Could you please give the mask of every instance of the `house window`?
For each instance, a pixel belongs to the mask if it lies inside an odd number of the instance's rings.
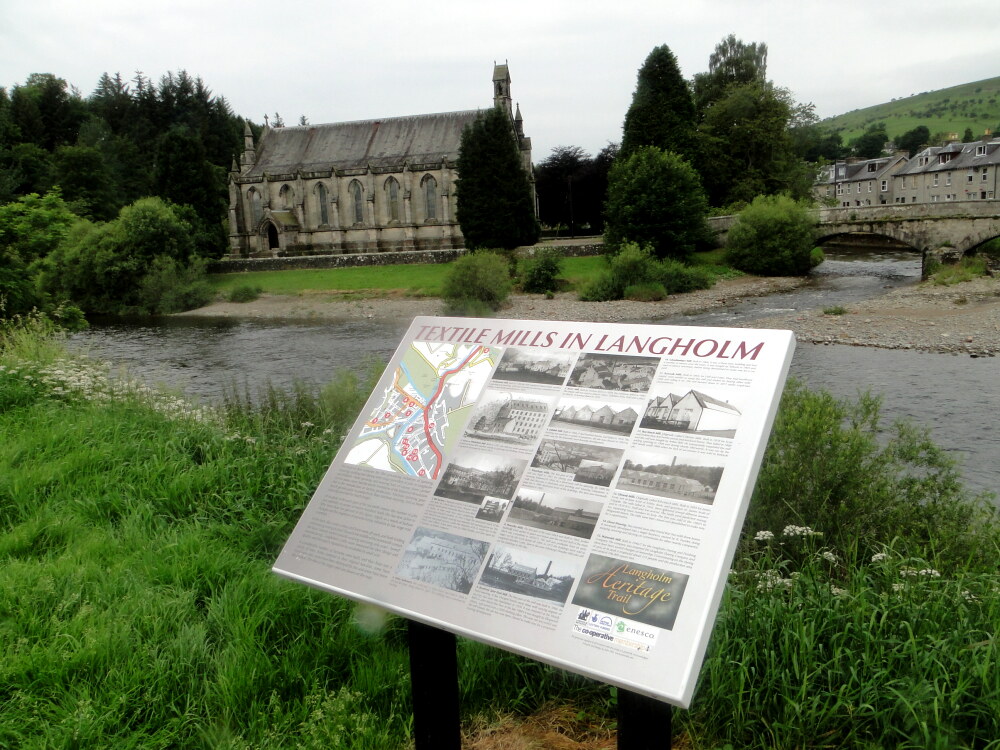
[[[984,144],[982,145],[977,145],[975,155],[980,156],[986,155],[987,149],[986,145]]]
[[[837,184],[836,187],[836,194],[838,195],[842,195],[843,191],[843,185],[841,184]]]
[[[425,201],[425,218],[429,220],[437,218],[437,183],[434,177],[430,175],[426,175],[423,180],[423,185]],[[840,190],[838,185],[838,195]]]
[[[862,186],[859,182],[856,187],[857,187],[857,192],[859,195],[862,191]]]
[[[391,177],[385,181],[385,187],[387,202],[387,208],[388,220],[391,222],[400,222],[399,183],[395,178]]]
[[[289,185],[284,184],[279,191],[279,201],[283,208],[287,210],[292,208],[294,200],[294,191]]]
[[[886,180],[881,180],[880,187],[881,192],[886,192],[888,189],[888,181]]]
[[[936,174],[933,177],[933,183],[932,183],[935,187],[939,185],[939,176],[940,175]]]
[[[929,157],[924,156],[926,157],[920,157],[918,160],[918,166],[926,166],[929,162]]]
[[[872,181],[868,181],[867,186],[867,192],[870,193],[872,192]]]
[[[354,224],[364,224],[363,197],[363,192],[362,187],[359,181],[354,180],[350,183],[349,190],[353,206],[354,220]]]
[[[262,211],[261,196],[255,189],[251,188],[247,195],[250,206],[252,223],[255,228],[260,222],[262,218]]]
[[[988,171],[986,167],[983,167],[981,173],[981,181],[985,182],[988,181]]]
[[[947,172],[945,176],[945,184],[949,186],[952,184],[952,177],[951,172]]]
[[[877,162],[874,162],[867,164],[867,172],[875,172],[877,169]]]
[[[930,197],[931,202],[938,202],[939,198],[939,196],[935,194]]]
[[[939,155],[939,163],[943,164],[948,162],[952,159],[953,155],[952,153],[944,153]]]
[[[974,178],[974,174],[975,172],[974,168],[970,168],[968,172],[967,178],[967,182],[973,182]]]
[[[319,217],[321,225],[329,225],[329,220],[328,197],[328,192],[323,183],[318,183],[315,191],[317,200],[319,207]]]

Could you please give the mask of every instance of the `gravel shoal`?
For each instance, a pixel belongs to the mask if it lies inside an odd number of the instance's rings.
[[[974,356],[995,356],[1000,354],[1000,278],[983,278],[951,286],[918,285],[891,290],[884,295],[852,304],[841,315],[817,309],[778,314],[749,321],[734,321],[729,325],[759,328],[782,328],[794,331],[799,341],[953,353]],[[712,289],[677,295],[659,302],[616,301],[599,303],[578,301],[574,294],[557,294],[551,300],[539,295],[512,295],[509,306],[498,313],[498,318],[608,322],[649,321],[679,315],[691,315],[721,309],[742,299],[789,291],[805,283],[803,279],[742,277],[717,283]],[[386,297],[367,299],[348,299],[327,292],[296,295],[265,295],[249,303],[220,302],[178,315],[190,317],[223,317],[257,319],[320,320],[349,320],[366,319],[405,322],[418,315],[443,315],[443,303],[437,298]]]

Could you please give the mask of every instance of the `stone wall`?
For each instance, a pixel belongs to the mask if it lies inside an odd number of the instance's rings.
[[[394,264],[431,263],[448,263],[468,252],[463,249],[362,253],[260,258],[228,259],[211,262],[208,266],[208,273],[231,273],[255,271],[342,268],[364,266],[380,266]],[[564,257],[577,257],[602,254],[603,244],[588,244],[551,246],[560,251]],[[518,248],[517,253],[525,257],[530,257],[538,250],[548,245]]]

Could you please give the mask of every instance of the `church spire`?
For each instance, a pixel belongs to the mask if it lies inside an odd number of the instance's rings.
[[[254,165],[256,160],[256,151],[252,132],[248,121],[244,120],[244,149],[241,158],[241,166],[245,167]]]
[[[510,87],[511,81],[506,60],[504,64],[495,64],[493,75],[494,93],[494,106],[500,107],[507,113],[509,117],[513,118],[513,112],[510,91]]]

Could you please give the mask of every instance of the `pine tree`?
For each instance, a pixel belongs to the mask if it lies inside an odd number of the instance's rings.
[[[535,214],[529,177],[523,166],[510,119],[502,109],[495,108],[481,114],[463,131],[457,167],[459,178],[456,184],[456,215],[467,245],[470,249],[487,248],[510,249],[535,243],[539,235],[539,226]]]
[[[637,86],[624,122],[621,149],[622,156],[627,156],[641,146],[654,146],[665,151],[672,151],[689,160],[694,160],[696,154],[695,121],[695,110],[689,86],[682,76],[675,56],[665,44],[653,49],[638,72]]]

